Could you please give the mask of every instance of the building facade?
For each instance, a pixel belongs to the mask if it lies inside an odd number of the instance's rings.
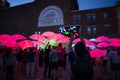
[[[52,31],[57,33],[59,32],[59,28],[60,26],[79,25],[82,29],[82,35],[85,37],[95,37],[101,35],[106,35],[112,37],[117,36],[115,37],[119,37],[120,31],[120,5],[119,3],[115,5],[116,6],[102,8],[85,10],[79,10],[77,0],[39,0],[35,0],[35,1],[30,3],[13,7],[9,8],[6,9],[0,12],[0,34],[6,33],[11,34],[13,34],[18,33],[23,34],[26,36],[28,36],[35,33],[42,33],[46,31]]]

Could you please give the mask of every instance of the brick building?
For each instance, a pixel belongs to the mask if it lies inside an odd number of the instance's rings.
[[[39,0],[35,0],[35,1],[30,3],[17,6],[5,9],[4,10],[0,12],[0,34],[4,33],[13,34],[18,33],[23,34],[26,36],[28,36],[36,32],[38,33],[41,32],[41,33],[47,31],[53,31],[57,33],[59,32],[59,27],[61,26],[68,25],[78,25],[82,27],[82,33],[84,37],[95,37],[101,35],[106,35],[112,37],[117,36],[115,37],[119,37],[120,31],[120,7],[119,0],[115,6],[102,8],[93,9],[85,10],[79,10],[77,0]]]

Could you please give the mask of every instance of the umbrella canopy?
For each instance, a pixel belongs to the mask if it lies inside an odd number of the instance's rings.
[[[56,34],[55,33],[51,31],[47,31],[41,34],[41,35],[47,38],[52,37]]]
[[[11,37],[11,39],[18,40],[22,40],[26,39],[26,37],[20,34],[13,34]]]
[[[99,48],[104,48],[102,49],[107,48],[110,46],[109,43],[105,42],[100,42],[102,43],[98,43],[97,46]]]
[[[36,41],[32,42],[36,45],[43,46],[45,46],[44,42],[38,41]]]
[[[44,37],[39,34],[33,34],[28,37],[31,39],[36,40],[40,40],[42,38],[46,39]]]
[[[59,38],[61,39],[57,39],[56,42],[59,43],[65,43],[70,41],[69,38]]]
[[[119,47],[120,47],[120,39],[118,38],[112,38],[108,40],[110,46]]]
[[[4,42],[10,38],[12,37],[8,34],[1,34],[0,37],[0,42],[4,43]]]
[[[21,48],[25,49],[26,48],[34,47],[34,45],[32,41],[30,40],[23,40],[19,42],[18,41],[18,46]]]
[[[69,42],[69,38],[61,34],[55,34],[55,38],[57,43],[62,43]]]
[[[16,41],[12,40],[8,40],[4,42],[4,45],[8,47],[17,47],[17,45]]]
[[[93,42],[97,39],[94,38],[90,38],[92,39],[89,39],[89,41]]]
[[[106,50],[94,49],[95,50],[91,50],[90,53],[91,57],[94,58],[98,58],[106,55],[107,51],[106,53]]]
[[[95,42],[103,42],[108,40],[110,39],[106,36],[100,36],[96,38]]]
[[[110,38],[107,42],[111,43],[112,42],[120,42],[120,38]]]
[[[86,46],[96,46],[94,43],[89,41],[90,40],[84,39]],[[80,38],[76,38],[78,39],[73,40],[73,43],[77,44],[75,43],[80,42],[81,42]]]

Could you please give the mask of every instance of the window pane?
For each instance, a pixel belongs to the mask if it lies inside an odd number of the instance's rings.
[[[97,32],[97,31],[96,27],[93,27],[93,34],[96,34]]]
[[[108,33],[108,26],[104,26],[103,29],[103,33],[106,33],[104,34]]]
[[[107,21],[108,17],[108,14],[107,13],[103,13],[103,17],[104,21]]]
[[[89,26],[87,29],[88,34],[91,34],[91,28]]]
[[[73,17],[73,23],[76,23],[77,21],[77,17]]]

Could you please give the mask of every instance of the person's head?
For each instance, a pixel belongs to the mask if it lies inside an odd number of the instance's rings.
[[[58,47],[62,47],[62,43],[60,43],[59,42]]]
[[[48,49],[51,49],[51,45],[48,45]]]
[[[11,54],[12,50],[13,49],[9,47],[7,48],[6,49],[5,56],[7,57]]]
[[[32,52],[33,52],[34,49],[33,48],[29,48],[29,51]]]
[[[110,48],[110,50],[116,51],[115,50],[115,49],[112,45]]]
[[[78,56],[82,56],[83,55],[85,51],[85,47],[83,43],[82,42],[78,42],[78,44],[77,42],[74,48],[75,52]]]

